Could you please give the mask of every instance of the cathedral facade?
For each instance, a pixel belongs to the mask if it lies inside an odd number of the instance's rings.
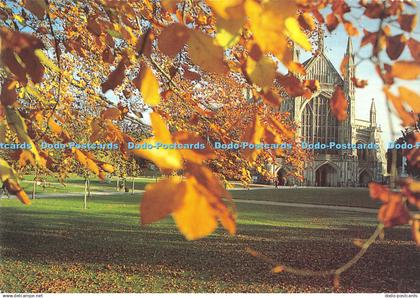
[[[339,144],[356,144],[348,149],[317,149],[310,151],[311,159],[306,162],[302,181],[298,181],[288,176],[286,171],[280,166],[273,169],[280,184],[314,186],[341,186],[346,187],[365,186],[371,181],[377,181],[381,182],[386,171],[385,151],[381,137],[381,130],[376,121],[376,107],[373,99],[363,98],[359,100],[372,100],[370,110],[370,120],[357,119],[355,113],[355,86],[351,79],[355,73],[355,63],[352,42],[349,37],[345,54],[349,58],[344,75],[340,75],[326,55],[324,49],[324,39],[322,31],[318,35],[318,50],[314,55],[303,63],[306,73],[301,79],[319,80],[320,86],[320,91],[313,95],[310,100],[303,97],[289,97],[283,93],[285,99],[280,110],[289,113],[292,118],[298,125],[297,136],[304,144],[329,144],[333,142]],[[331,111],[329,102],[337,85],[341,87],[345,94],[348,104],[347,119],[343,121],[338,121]],[[293,59],[299,63],[299,52],[298,48],[293,48]],[[375,149],[367,148],[369,144],[376,144]],[[281,160],[278,161],[281,166]]]

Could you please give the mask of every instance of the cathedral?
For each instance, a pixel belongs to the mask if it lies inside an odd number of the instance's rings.
[[[313,144],[328,144],[332,142],[343,144],[352,144],[352,148],[344,149],[326,149],[310,150],[311,154],[310,160],[306,162],[302,181],[298,181],[288,176],[286,170],[281,166],[273,168],[273,172],[277,174],[278,183],[289,185],[350,187],[365,186],[371,181],[382,181],[386,170],[385,150],[381,138],[381,130],[376,121],[376,109],[374,99],[363,98],[359,100],[371,100],[370,115],[370,120],[357,119],[355,113],[355,86],[351,79],[355,73],[355,63],[352,42],[349,36],[345,53],[348,57],[348,61],[344,76],[340,75],[326,55],[324,48],[324,37],[321,29],[318,35],[318,50],[312,57],[302,63],[307,74],[300,79],[317,79],[320,84],[320,91],[313,95],[310,100],[303,97],[296,97],[292,98],[282,92],[285,99],[281,108],[281,112],[288,112],[292,118],[298,125],[297,136],[302,143]],[[348,101],[348,118],[339,122],[331,112],[329,101],[337,85],[341,86]],[[293,47],[293,60],[299,62],[299,49]],[[376,149],[363,148],[368,144],[376,144]],[[281,165],[281,160],[277,161]]]

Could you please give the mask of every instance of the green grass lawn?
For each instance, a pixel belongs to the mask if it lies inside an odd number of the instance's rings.
[[[246,253],[246,246],[260,251],[285,264],[302,268],[323,269],[336,267],[350,259],[358,250],[352,243],[355,238],[366,238],[375,230],[376,218],[374,214],[303,208],[290,208],[238,203],[238,231],[236,236],[228,236],[220,227],[213,235],[201,240],[188,242],[181,236],[170,218],[149,226],[139,226],[139,195],[95,197],[89,201],[88,209],[84,211],[82,197],[37,199],[31,206],[23,206],[16,200],[0,200],[0,292],[285,292],[332,291],[331,281],[321,278],[309,278],[286,274],[272,274],[268,265]],[[395,228],[386,231],[385,239],[375,243],[361,261],[342,276],[340,290],[346,292],[420,292],[420,253],[411,240],[410,230],[406,228]],[[340,199],[346,193],[353,197],[346,189],[324,189],[317,191],[307,189],[300,191],[268,190],[265,196],[264,191],[234,192],[234,197],[268,200],[279,200],[284,197],[293,201],[316,203],[325,203],[325,197]]]
[[[36,186],[36,194],[53,193],[83,192],[85,187],[85,181],[83,177],[73,176],[67,178],[64,184],[59,183],[57,179],[52,177],[46,177],[46,183],[44,188],[42,184]],[[90,177],[90,187],[91,191],[98,192],[116,192],[116,176],[103,182],[96,177]],[[154,178],[144,177],[135,178],[134,189],[137,190],[143,190],[147,184],[155,182],[157,180]],[[32,194],[33,184],[33,176],[29,175],[23,177],[23,181],[20,182],[25,191]],[[132,186],[132,182],[131,178],[127,178],[127,187],[131,190]]]
[[[357,207],[378,208],[381,204],[377,201],[373,201],[369,196],[368,188],[280,188],[278,189],[273,189],[269,190],[265,189],[256,189],[251,191],[245,190],[240,190],[232,192],[233,197],[239,199],[259,200],[296,203],[319,204],[328,205]]]

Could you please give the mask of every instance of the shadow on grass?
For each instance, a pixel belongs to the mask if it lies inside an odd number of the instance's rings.
[[[60,272],[52,274],[51,278],[63,277],[72,264],[80,264],[85,270],[121,276],[152,276],[156,279],[161,278],[155,288],[147,288],[151,291],[221,291],[277,292],[282,291],[330,291],[331,281],[318,278],[304,278],[288,274],[272,275],[269,266],[245,253],[246,246],[262,252],[282,263],[300,268],[323,269],[336,267],[350,259],[358,250],[352,243],[352,238],[367,238],[373,230],[374,219],[354,215],[353,220],[348,212],[329,215],[325,211],[309,212],[302,208],[282,208],[242,207],[237,236],[229,237],[219,228],[214,235],[191,243],[183,239],[170,219],[145,227],[139,225],[137,201],[117,198],[102,198],[92,203],[92,208],[85,211],[75,208],[68,210],[46,210],[42,204],[33,208],[1,207],[1,236],[2,258],[30,264],[43,264],[48,267],[60,263]],[[365,292],[380,291],[407,292],[419,290],[419,282],[416,278],[420,273],[418,266],[419,253],[412,244],[408,244],[409,230],[393,231],[390,240],[376,244],[361,262],[344,275],[342,280],[343,290]],[[79,199],[54,199],[58,206],[74,205]],[[123,207],[119,209],[107,209],[107,205],[118,203]],[[113,283],[125,283],[115,279]],[[176,287],[171,289],[171,283],[175,283]],[[195,283],[198,289],[190,288]],[[14,272],[18,275],[26,272]],[[351,217],[345,220],[344,215]],[[47,199],[43,204],[49,204]]]

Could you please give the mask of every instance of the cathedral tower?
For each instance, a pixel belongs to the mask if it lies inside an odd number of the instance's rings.
[[[376,127],[376,110],[375,101],[373,97],[372,100],[370,110],[370,123],[371,127]]]
[[[344,92],[347,98],[348,102],[348,117],[345,125],[346,129],[345,138],[347,142],[355,143],[357,141],[352,137],[354,137],[353,128],[355,121],[355,88],[354,83],[352,80],[355,76],[355,65],[353,49],[352,41],[350,37],[348,37],[346,50],[345,55],[345,59],[348,59],[343,76],[344,82]]]

